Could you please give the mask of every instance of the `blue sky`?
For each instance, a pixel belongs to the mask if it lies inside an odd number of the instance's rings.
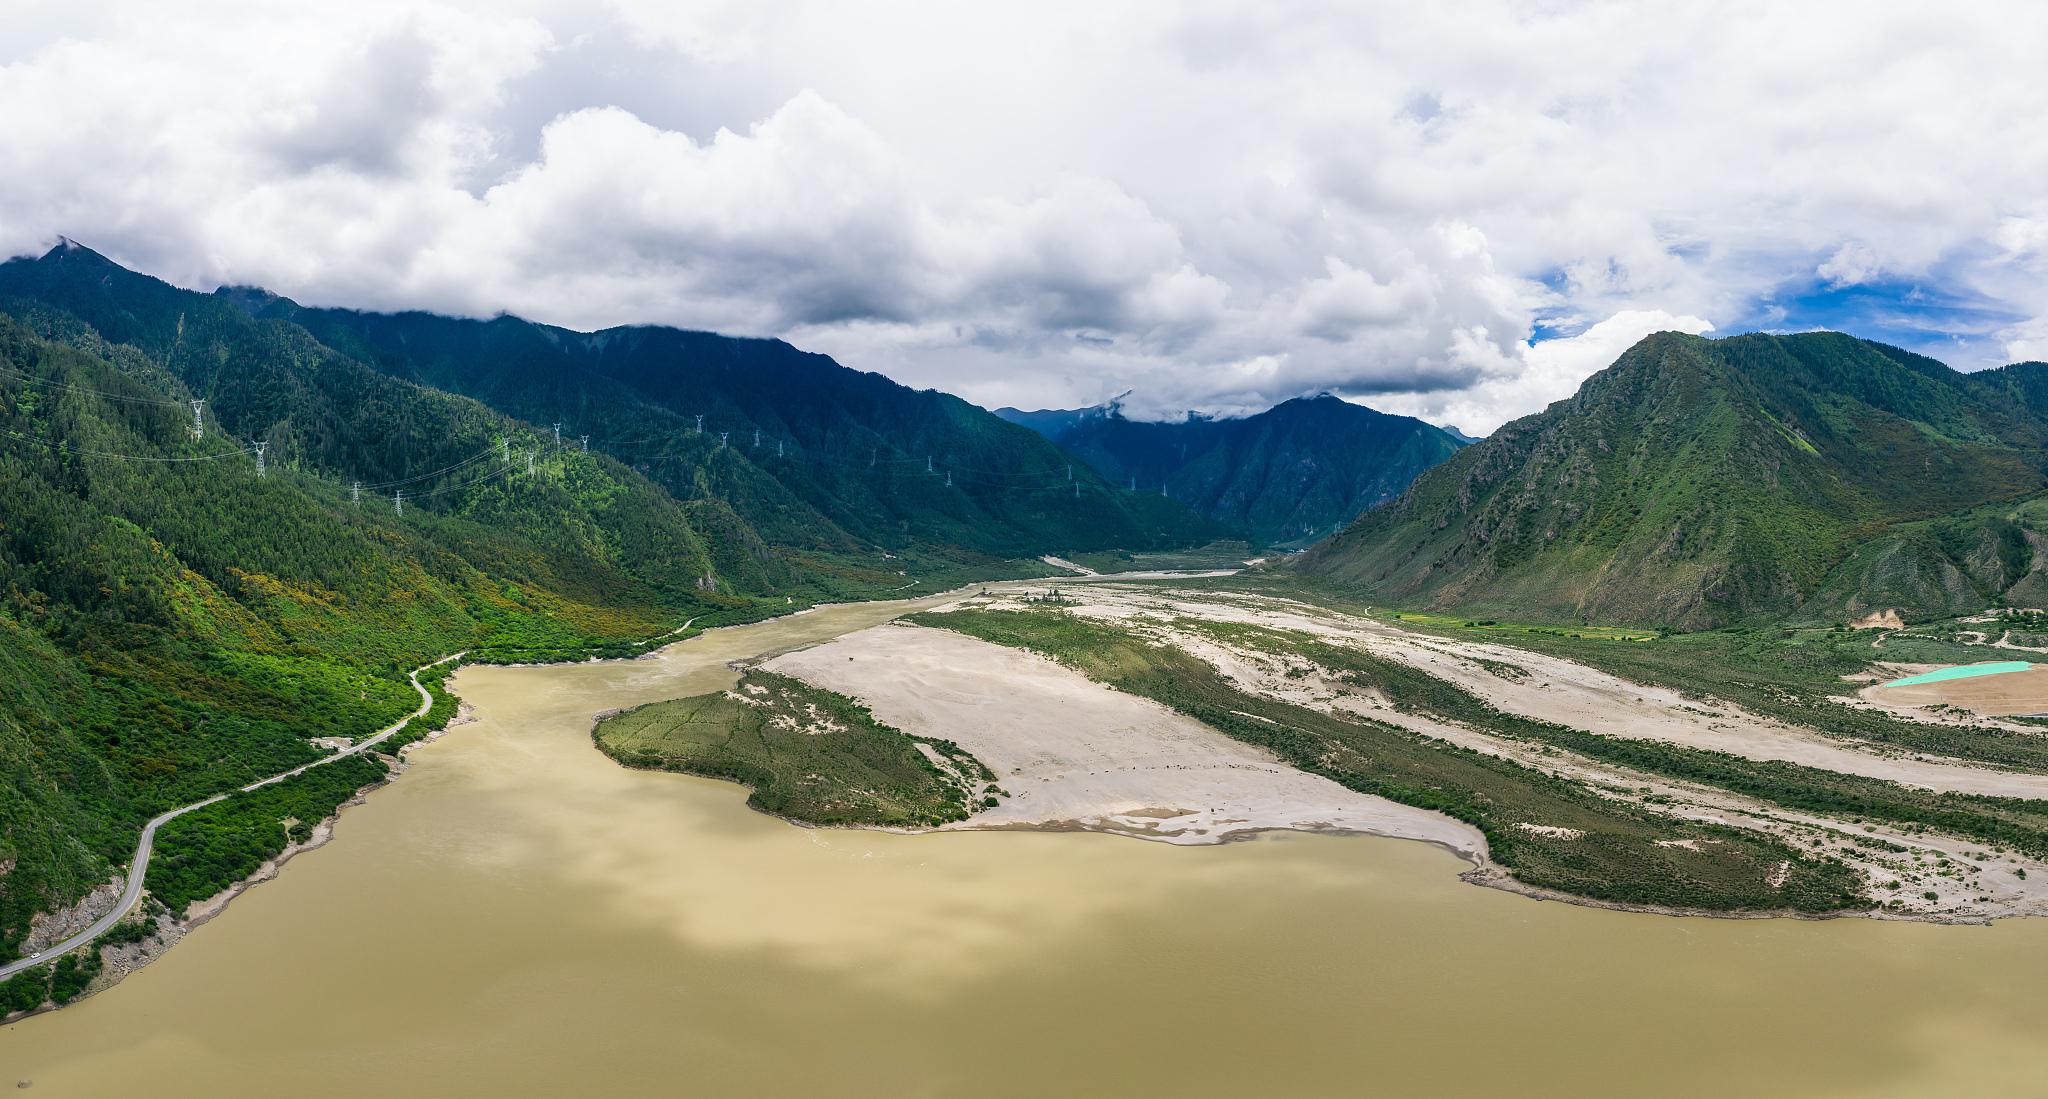
[[[1837,330],[1911,350],[1940,360],[1959,370],[1976,370],[2005,364],[2009,358],[1998,334],[2029,318],[2025,312],[1932,275],[1920,278],[1879,277],[1856,285],[1838,286],[1814,275],[1791,279],[1728,326],[1730,331],[1800,331],[1817,328]]]

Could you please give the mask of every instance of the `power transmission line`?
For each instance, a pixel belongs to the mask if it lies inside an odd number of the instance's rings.
[[[490,457],[495,448],[486,447],[455,463],[430,472],[383,482],[367,483],[363,486],[371,489],[390,488],[430,479],[460,470]]]
[[[0,365],[0,373],[11,375],[23,383],[40,387],[94,396],[113,401],[183,408],[185,403],[172,399],[113,393],[78,385],[44,379],[10,366]]]
[[[1079,499],[1083,482],[1077,479],[1071,465],[1037,472],[949,465],[944,471],[948,487],[977,486],[985,490],[1034,492],[1069,484],[1074,499]],[[193,437],[204,438],[203,399],[174,400],[122,394],[36,377],[13,367],[0,364],[0,371],[27,384],[124,402],[190,409],[194,416]],[[62,453],[124,461],[170,463],[214,461],[248,452],[242,449],[192,456],[157,456],[90,450],[9,430],[8,437],[49,447]],[[468,469],[491,456],[487,449],[435,470],[380,482],[360,484],[360,488],[387,489],[429,481]],[[877,449],[865,463],[820,455],[801,460],[827,466],[892,470],[916,465],[915,456],[881,458]],[[499,440],[501,470],[459,485],[413,495],[415,499],[457,490],[513,470],[508,439]],[[636,462],[709,457],[701,450],[649,453],[613,452],[615,458]],[[703,434],[705,415],[692,413],[691,435]],[[777,458],[790,457],[788,439],[776,440]],[[753,425],[743,425],[753,433],[753,445],[758,448],[765,432]],[[938,474],[935,455],[925,456],[926,474]],[[720,431],[717,451],[728,448],[731,430]],[[552,424],[553,441],[560,445],[562,423]],[[266,455],[256,454],[260,474],[267,471]],[[528,474],[534,473],[536,454],[528,454]],[[586,451],[590,441],[585,435],[577,440]],[[1103,486],[1089,483],[1090,491],[1104,491]]]
[[[205,455],[191,456],[150,456],[84,449],[65,443],[44,439],[23,433],[7,430],[0,433],[15,439],[43,446],[62,453],[126,461],[141,462],[173,463],[214,461],[246,454],[247,450],[242,448]]]
[[[1082,485],[1071,465],[1036,471],[1001,470],[951,465],[938,470],[935,454],[924,457],[926,474],[945,474],[945,487],[979,487],[985,493],[990,490],[1027,493],[1067,487],[1078,501]],[[456,492],[515,472],[507,436],[499,439],[495,447],[486,447],[455,462],[431,470],[380,482],[351,482],[351,502],[359,502],[361,490],[397,489],[449,476],[474,467],[497,454],[499,468],[460,483],[411,494],[414,500]],[[0,431],[7,437],[47,447],[60,453],[134,462],[175,463],[215,461],[247,453],[253,454],[259,476],[267,475],[267,441],[252,442],[249,447],[200,455],[139,455],[82,448],[15,431]],[[823,466],[892,470],[916,464],[917,458],[910,456],[882,459],[877,449],[866,462],[821,456],[798,459]],[[203,400],[157,401],[54,383],[45,384],[107,397],[192,410],[195,417],[193,433],[203,438]],[[619,458],[641,461],[710,456],[700,450],[651,454],[614,454]],[[788,439],[776,440],[777,457],[789,457]],[[730,430],[719,432],[718,451],[730,446]],[[527,473],[535,473],[536,452],[527,453]],[[402,515],[403,493],[393,492],[394,508]],[[590,437],[580,435],[576,441],[587,451]],[[760,428],[750,428],[758,446],[763,434]],[[1103,491],[1103,486],[1088,483],[1091,492]],[[552,426],[559,441],[560,423]]]
[[[512,472],[512,467],[507,466],[488,471],[468,481],[414,494],[412,500],[423,499],[460,491],[503,477]]]

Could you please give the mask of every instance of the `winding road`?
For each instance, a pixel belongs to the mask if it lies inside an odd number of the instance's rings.
[[[412,719],[425,714],[432,704],[432,695],[418,682],[418,676],[429,669],[466,656],[466,650],[418,667],[407,676],[422,701],[413,713],[368,738],[309,763],[257,781],[230,792],[225,792],[163,813],[148,821],[141,832],[121,895],[113,909],[80,932],[30,957],[0,966],[0,980],[33,967],[50,964],[63,955],[91,943],[121,920],[141,898],[157,829],[174,818],[223,800],[233,793],[253,791],[375,747],[399,731]]]

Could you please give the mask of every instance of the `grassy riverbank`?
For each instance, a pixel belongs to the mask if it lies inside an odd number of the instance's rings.
[[[598,748],[625,766],[683,772],[730,780],[751,787],[750,806],[808,824],[909,826],[934,825],[964,819],[971,810],[969,799],[994,777],[980,762],[951,742],[913,736],[881,723],[853,699],[782,676],[757,670],[748,672],[733,690],[652,704],[606,717],[592,733]]]
[[[289,845],[309,840],[317,823],[331,816],[361,788],[383,782],[389,766],[374,754],[362,753],[317,767],[279,783],[242,793],[169,821],[159,831],[146,879],[150,894],[180,914],[190,903],[208,898],[245,879]]]

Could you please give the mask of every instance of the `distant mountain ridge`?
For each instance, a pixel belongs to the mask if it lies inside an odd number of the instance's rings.
[[[1304,545],[1333,532],[1363,511],[1395,497],[1421,472],[1449,458],[1462,444],[1448,432],[1413,418],[1386,414],[1331,396],[1294,399],[1252,416],[1225,420],[1191,416],[1182,421],[1150,422],[1127,419],[1116,402],[1087,409],[1026,411],[1002,407],[996,414],[1046,435],[1110,480],[1168,496],[1267,545]]]
[[[1395,604],[1493,614],[1699,628],[1758,618],[1834,620],[1890,606],[1921,616],[1969,612],[1999,600],[2048,602],[2048,449],[2048,364],[2025,363],[1968,375],[1902,350],[1840,334],[1746,335],[1715,340],[1663,332],[1638,343],[1566,401],[1508,425],[1422,476],[1397,502],[1371,512],[1306,555],[1300,568]]]
[[[419,313],[385,314],[308,308],[277,298],[255,314],[299,324],[324,342],[402,377],[476,398],[508,414],[543,423],[566,419],[597,448],[625,460],[686,501],[723,501],[770,543],[830,550],[940,544],[1005,558],[1034,557],[1053,548],[1157,548],[1203,541],[1221,532],[1183,508],[1087,474],[1069,477],[1066,458],[1038,438],[948,393],[907,387],[775,340],[740,338],[654,326],[632,326],[582,333],[507,317],[481,321]]]
[[[113,340],[166,349],[176,346],[180,321],[226,305],[256,325],[283,324],[350,358],[405,380],[470,396],[507,415],[543,425],[564,422],[569,435],[633,465],[682,500],[731,577],[758,589],[790,583],[786,554],[768,548],[847,553],[941,547],[944,553],[1015,559],[1064,550],[1153,548],[1200,543],[1220,529],[1156,495],[1132,494],[1088,472],[1069,482],[1066,457],[1034,435],[948,394],[914,390],[774,340],[742,339],[648,325],[581,333],[504,316],[485,321],[418,313],[380,314],[341,309],[309,309],[264,290],[240,286],[200,295],[139,275],[69,241],[40,259],[0,263],[0,306],[10,300],[73,314]]]

